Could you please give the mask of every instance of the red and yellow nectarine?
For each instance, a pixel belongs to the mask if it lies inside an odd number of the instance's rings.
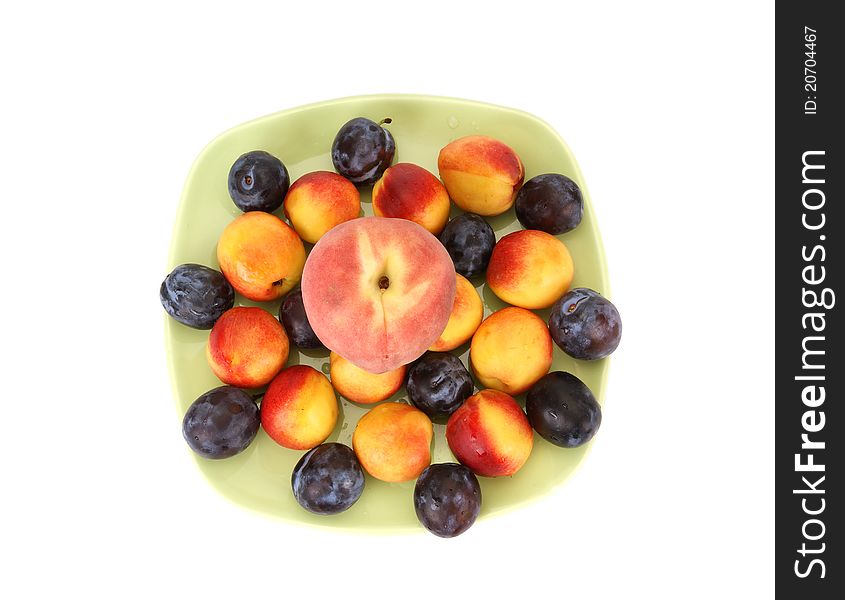
[[[211,369],[220,380],[227,384],[243,388],[255,388],[268,384],[284,365],[289,355],[289,341],[282,325],[275,317],[265,310],[255,307],[236,307],[227,311],[218,319],[210,332],[206,348],[206,356]]]
[[[552,361],[552,340],[545,322],[531,311],[516,307],[507,307],[492,314],[483,321],[473,336],[470,349],[470,360],[473,371],[479,381],[486,387],[502,391],[514,395],[524,392],[549,371]]]
[[[225,228],[218,242],[217,256],[222,272],[238,293],[253,301],[271,301],[279,298],[292,289],[300,280],[306,256],[303,244],[297,233],[275,215],[259,211],[252,211],[239,216]]]
[[[513,475],[525,464],[533,448],[533,431],[525,414],[517,402],[509,395],[500,391],[487,389],[472,396],[449,418],[446,428],[446,438],[450,448],[458,460],[477,474],[492,477]]]
[[[514,150],[502,142],[490,137],[478,135],[471,135],[454,140],[441,150],[438,159],[438,169],[449,195],[456,205],[466,211],[486,216],[498,215],[509,209],[513,204],[516,194],[523,182],[525,174],[523,164]]]
[[[383,481],[392,482],[406,481],[416,478],[430,463],[430,446],[433,435],[433,426],[428,417],[421,411],[409,405],[396,402],[390,402],[375,406],[360,419],[353,434],[353,448],[364,469],[372,476]]]

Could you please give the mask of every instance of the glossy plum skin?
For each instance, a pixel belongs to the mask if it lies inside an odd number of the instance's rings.
[[[235,292],[231,285],[219,271],[197,264],[182,264],[173,269],[165,278],[160,287],[160,300],[166,312],[177,321],[187,326],[197,329],[210,329],[221,315],[234,306]]]
[[[323,347],[322,343],[314,332],[308,320],[304,307],[301,289],[297,287],[285,297],[280,306],[279,318],[291,342],[301,349],[314,349]]]
[[[260,415],[258,407],[250,395],[238,388],[230,386],[221,386],[205,393],[192,403],[184,416],[182,429],[184,438],[190,447],[199,455],[209,459],[221,459],[231,457],[245,450],[254,439],[260,426]]]
[[[255,211],[273,212],[281,206],[290,184],[289,174],[285,166],[279,159],[264,151],[251,151],[239,157],[231,167],[228,178],[228,187],[230,196],[238,208],[244,212]]]
[[[390,132],[379,124],[369,119],[359,117],[349,121],[340,128],[333,142],[331,152],[333,164],[338,173],[357,185],[367,185],[375,183],[391,164],[395,151],[395,142]],[[386,119],[385,123],[391,122]]]
[[[462,465],[453,463],[432,464],[425,469],[416,482],[413,496],[415,511],[420,523],[430,532],[440,537],[449,538],[457,536],[469,529],[478,517],[481,506],[481,489],[478,480],[471,470]]]
[[[606,357],[616,349],[621,339],[622,324],[620,316],[615,306],[597,292],[588,288],[576,288],[568,292],[552,306],[549,321],[549,330],[554,341],[565,353],[577,359],[594,360]]]
[[[488,264],[496,242],[494,231],[484,218],[474,213],[464,213],[449,221],[441,233],[439,238],[452,259],[457,272],[467,278],[475,277],[485,271]]]
[[[529,422],[538,434],[548,441],[560,447],[571,448],[577,447],[589,441],[600,427],[602,416],[601,409],[590,389],[578,377],[566,372],[557,371],[549,373],[532,386],[526,397],[526,410]]]
[[[410,367],[406,387],[411,403],[431,418],[447,417],[457,410],[472,393],[474,388],[471,376],[458,357],[448,353],[428,352]]]
[[[536,176],[524,184],[515,198],[515,211],[518,221],[527,229],[540,230],[555,235],[570,231],[579,225],[583,216],[583,199],[579,186],[571,179],[563,175],[550,173]]]
[[[364,489],[365,481],[363,470],[353,450],[345,445],[337,443],[325,443],[308,451],[299,461],[294,468],[291,480],[294,497],[301,506],[310,512],[320,515],[330,515],[342,512],[350,508],[360,497]]]

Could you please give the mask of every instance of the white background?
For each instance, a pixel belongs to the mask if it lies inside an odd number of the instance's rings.
[[[26,3],[0,9],[0,163],[3,210],[0,252],[2,266],[0,568],[0,597],[385,598],[531,597],[766,598],[773,594],[773,81],[773,7],[763,2],[709,2],[696,9],[680,2],[349,2],[336,6],[319,2],[215,5]],[[179,194],[192,160],[214,135],[245,120],[312,101],[376,92],[424,93],[470,98],[519,108],[542,117],[560,132],[578,157],[596,208],[608,255],[614,297],[625,322],[624,339],[612,362],[602,430],[584,467],[558,491],[526,509],[480,522],[461,538],[352,536],[273,521],[231,505],[205,484],[181,438],[165,365],[161,311],[157,298]]]

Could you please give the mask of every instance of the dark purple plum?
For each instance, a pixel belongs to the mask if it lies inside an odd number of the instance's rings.
[[[276,157],[264,151],[257,150],[246,153],[239,157],[231,167],[228,178],[228,187],[230,196],[238,208],[244,212],[253,211],[273,212],[281,207],[290,184],[289,174],[284,164]]]
[[[613,352],[620,342],[622,326],[620,315],[613,304],[594,290],[586,288],[576,288],[568,292],[553,305],[550,312],[549,327],[551,335],[556,344],[568,355],[578,359],[593,360],[604,358]]]
[[[381,125],[392,122],[388,118],[379,123],[363,117],[358,117],[347,122],[339,130],[333,142],[331,152],[333,164],[338,173],[357,185],[374,184],[391,164],[395,151],[395,142],[390,132]]]
[[[539,435],[548,441],[560,447],[571,448],[577,447],[589,441],[600,427],[602,415],[601,409],[592,392],[579,378],[567,372],[556,371],[546,375],[531,387],[526,396],[526,410],[529,422]]]
[[[473,384],[471,376],[459,358],[449,353],[428,352],[410,367],[406,387],[409,398],[413,405],[427,414],[430,418],[447,417],[460,407],[473,392]]]
[[[579,186],[568,177],[558,174],[544,174],[534,177],[524,184],[517,194],[515,201],[515,213],[520,223],[527,229],[540,230],[555,235],[570,231],[580,224],[583,214],[583,199]]]
[[[464,213],[450,220],[440,234],[439,238],[452,259],[456,272],[468,278],[481,274],[486,270],[496,242],[494,231],[484,218],[474,213]]]
[[[193,402],[184,416],[182,429],[184,438],[190,447],[199,455],[209,459],[221,459],[231,457],[245,450],[254,439],[260,426],[260,416],[259,409],[252,397],[241,389],[230,386],[222,386],[211,390],[202,395]]]
[[[217,319],[234,305],[235,295],[234,289],[220,272],[205,266],[196,264],[182,264],[173,269],[165,278],[160,287],[160,300],[166,312],[177,321],[187,326],[198,329],[211,329]]]
[[[301,506],[310,512],[321,515],[337,514],[350,508],[360,497],[364,489],[365,481],[363,470],[353,450],[347,446],[339,443],[325,443],[308,451],[299,461],[294,468],[291,480],[294,497]]]
[[[472,526],[479,514],[482,500],[480,484],[472,471],[463,465],[452,463],[432,464],[424,470],[417,480],[413,495],[415,511],[420,523],[430,532],[440,537],[448,538],[460,535]]]
[[[301,349],[312,349],[324,347],[322,343],[314,332],[308,320],[304,307],[301,288],[296,288],[285,297],[280,306],[279,318],[291,342]]]

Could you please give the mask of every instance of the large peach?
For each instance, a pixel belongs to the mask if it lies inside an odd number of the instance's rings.
[[[225,228],[218,242],[217,256],[222,272],[235,289],[245,297],[255,301],[271,301],[279,298],[292,289],[300,280],[306,256],[303,244],[296,232],[275,215],[258,211],[252,211],[239,216]]]
[[[326,171],[318,171],[303,175],[295,181],[288,191],[284,201],[284,212],[294,229],[304,241],[313,244],[328,231],[338,224],[358,217],[360,213],[360,194],[355,186],[347,179],[335,173]]]
[[[373,209],[376,216],[408,219],[419,224],[435,235],[440,233],[448,220],[451,205],[448,193],[439,179],[422,167],[409,163],[398,163],[388,168],[373,187],[372,198]]]
[[[265,310],[257,307],[236,307],[227,311],[217,320],[210,333],[206,348],[206,356],[211,369],[220,380],[227,384],[243,388],[256,388],[269,383],[285,364],[289,353],[289,342],[283,327],[275,317]]]
[[[379,374],[371,373],[353,364],[333,351],[330,355],[330,370],[331,384],[337,392],[350,401],[366,404],[371,404],[387,399],[400,389],[403,383],[407,367],[403,365],[393,370]]]
[[[353,448],[364,469],[375,478],[389,482],[397,482],[415,479],[430,463],[430,447],[433,435],[433,426],[428,417],[421,411],[407,404],[391,402],[378,405],[373,408],[360,419],[353,434]]]
[[[307,365],[295,365],[281,371],[270,384],[261,402],[260,413],[262,427],[273,440],[284,447],[296,450],[305,450],[315,447],[326,440],[336,425],[338,414],[337,400],[332,387],[325,375]]]
[[[440,151],[438,159],[439,173],[452,200],[463,210],[486,216],[501,214],[511,207],[525,174],[523,164],[514,150],[502,142],[490,137],[478,135],[473,135],[460,138],[450,143]]]
[[[485,319],[474,334],[470,349],[470,360],[473,371],[478,379],[484,386],[514,395],[524,392],[549,371],[552,360],[552,341],[548,328],[543,320],[531,311],[516,307],[507,307],[492,314]]]
[[[435,237],[418,224],[402,219],[367,217],[340,224],[323,236],[313,248],[306,263],[301,285],[305,310],[313,330],[326,347],[363,369],[377,374],[391,371],[418,358],[440,335],[448,322],[455,296],[456,283],[453,264],[446,250]]]
[[[449,418],[446,428],[446,438],[451,451],[460,462],[479,475],[492,477],[513,475],[525,464],[533,448],[533,431],[525,414],[517,402],[509,395],[500,391],[487,389],[472,396]]]
[[[463,276],[456,273],[456,293],[455,300],[451,314],[444,330],[439,337],[429,349],[433,351],[447,351],[452,350],[463,344],[470,339],[482,321],[483,315],[483,307],[481,299],[473,285]]]
[[[535,230],[520,230],[502,237],[495,246],[488,265],[486,277],[490,289],[502,300],[513,305],[530,309],[546,308],[550,306],[566,292],[572,281],[574,274],[574,263],[565,244],[550,234]]]

